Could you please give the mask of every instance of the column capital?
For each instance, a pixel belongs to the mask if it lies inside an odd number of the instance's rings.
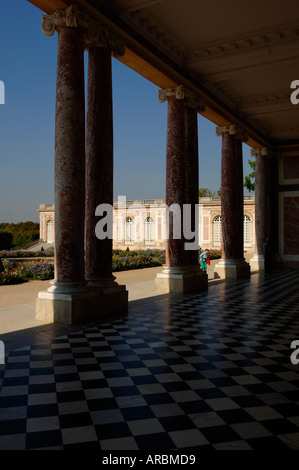
[[[85,42],[87,47],[104,47],[109,48],[113,51],[114,56],[119,57],[123,56],[125,53],[125,44],[114,35],[109,32],[106,28],[102,26],[98,23],[94,21],[88,21],[86,29],[85,38]]]
[[[50,14],[42,15],[42,31],[48,36],[52,36],[59,27],[64,26],[74,28],[81,28],[84,33],[84,38],[86,47],[94,46],[99,47],[109,47],[117,58],[124,55],[125,51],[124,43],[106,29],[90,18],[88,14],[82,13],[75,5],[71,5],[65,9],[59,9]]]
[[[262,156],[267,157],[271,157],[271,152],[266,147],[263,147],[259,148],[252,148],[251,151],[251,156],[253,157]]]
[[[206,109],[206,104],[204,100],[190,90],[186,88],[184,89],[184,93],[185,103],[187,107],[198,109],[196,110],[203,113]]]
[[[158,99],[160,103],[164,103],[168,97],[174,96],[178,99],[184,99],[186,105],[190,107],[195,108],[200,112],[205,111],[206,107],[206,103],[199,97],[194,93],[182,85],[175,87],[169,87],[165,89],[158,90]]]
[[[232,126],[232,124],[220,127],[216,127],[216,136],[221,136],[226,133],[230,133],[228,134],[233,135],[238,139],[244,141],[248,141],[248,136],[245,130],[241,127],[233,124]]]
[[[179,86],[175,87],[169,87],[165,89],[158,90],[158,99],[160,103],[164,103],[167,99],[169,97],[175,96],[176,99],[184,99],[184,87],[182,86]]]
[[[257,156],[261,156],[265,158],[269,158],[270,159],[275,157],[275,155],[272,150],[270,150],[266,147],[258,147],[260,148],[251,149],[250,154],[251,152],[251,156],[256,158]]]
[[[42,15],[42,31],[48,36],[52,36],[55,32],[60,26],[65,26],[75,28],[77,28],[81,26],[85,27],[88,20],[87,15],[81,13],[75,5],[71,5],[65,9],[59,9],[50,14]]]

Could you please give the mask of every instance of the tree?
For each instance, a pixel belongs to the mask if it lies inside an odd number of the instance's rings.
[[[199,197],[214,197],[216,196],[221,197],[221,186],[217,191],[217,192],[211,190],[207,188],[199,188]]]
[[[215,196],[215,192],[214,192],[207,188],[199,188],[199,197],[211,197]]]
[[[249,158],[248,162],[253,171],[249,174],[250,175],[245,176],[244,187],[246,187],[248,190],[250,192],[255,190],[255,170],[256,164],[255,160],[250,160]]]
[[[8,249],[12,247],[20,246],[24,246],[35,241],[39,239],[39,223],[29,221],[25,222],[20,222],[16,224],[14,223],[5,224],[4,228],[0,232],[2,232],[2,238],[0,238],[0,241],[2,245],[2,249]]]

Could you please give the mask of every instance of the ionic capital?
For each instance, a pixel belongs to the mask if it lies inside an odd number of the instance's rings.
[[[216,136],[221,136],[226,133],[230,133],[228,134],[233,135],[238,139],[244,141],[248,141],[248,136],[245,130],[242,128],[236,125],[227,125],[220,127],[216,127]]]
[[[259,148],[251,149],[251,155],[252,157],[263,156],[268,156],[269,154],[269,152],[267,148],[263,147],[261,148]]]
[[[115,57],[122,57],[125,53],[125,44],[114,35],[109,32],[106,28],[101,26],[97,23],[93,21],[89,21],[87,25],[85,36],[85,42],[87,47],[106,47],[111,49]]]
[[[162,90],[158,90],[158,99],[160,103],[164,103],[167,99],[169,97],[175,96],[176,99],[184,99],[187,106],[194,108],[201,112],[205,111],[206,107],[205,102],[194,93],[189,90],[183,86],[178,86],[176,87],[170,87]]]
[[[197,111],[202,112],[204,112],[206,109],[206,104],[199,96],[187,89],[184,90],[185,103],[188,107],[197,109]]]
[[[73,28],[77,28],[82,26],[86,27],[88,19],[86,15],[81,13],[75,5],[71,5],[65,9],[61,9],[57,10],[50,14],[42,15],[42,31],[48,36],[52,36],[55,32],[60,26],[64,26]]]
[[[178,99],[184,99],[184,88],[183,86],[180,86],[176,87],[170,87],[165,89],[159,90],[158,91],[158,99],[160,103],[164,103],[167,99],[169,97],[175,96],[177,100]]]

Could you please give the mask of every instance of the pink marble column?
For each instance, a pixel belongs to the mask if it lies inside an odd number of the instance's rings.
[[[194,213],[195,206],[198,205],[198,148],[197,125],[197,110],[190,105],[190,92],[180,86],[159,91],[159,101],[168,103],[166,171],[166,217],[168,229],[168,236],[166,252],[166,264],[162,272],[157,274],[155,281],[156,290],[160,292],[193,292],[207,289],[207,277],[198,266],[197,250],[185,251],[186,235],[186,227],[184,228],[184,205],[191,205]],[[178,211],[173,215],[173,209]]]
[[[85,156],[85,114],[84,91],[84,70],[83,55],[84,49],[83,34],[79,27],[67,26],[64,21],[56,27],[58,34],[58,50],[57,73],[55,147],[55,257],[56,261],[55,280],[51,292],[71,292],[85,285],[84,276],[84,195],[85,187],[84,178]]]
[[[238,139],[233,135],[228,132],[222,133],[222,149],[221,172],[221,212],[222,234],[222,259],[235,259],[243,257],[243,183],[242,160],[242,141]]]
[[[215,272],[221,272],[221,277],[247,277],[249,274],[249,265],[244,261],[243,208],[243,171],[242,148],[242,140],[246,136],[235,126],[226,126],[221,128],[217,128],[216,133],[222,136],[221,179],[221,215],[222,237],[222,254],[221,263],[216,264]]]
[[[266,149],[256,149],[251,151],[251,155],[256,157],[255,158],[256,165],[255,170],[255,220],[256,242],[256,254],[263,257],[263,244],[266,238],[266,192],[266,180],[265,167]]]
[[[185,265],[183,231],[181,226],[178,230],[178,222],[176,222],[175,217],[170,209],[173,204],[180,210],[180,224],[182,221],[182,213],[185,196],[184,161],[185,139],[185,111],[183,99],[172,96],[168,96],[167,144],[166,163],[166,211],[169,217],[169,234],[166,252],[166,266],[171,267],[181,267]],[[173,231],[177,232],[176,236]]]
[[[89,46],[88,78],[87,122],[86,133],[86,201],[85,210],[86,214],[85,227],[85,249],[86,253],[85,270],[85,278],[92,283],[106,283],[113,282],[112,269],[112,233],[107,233],[107,239],[97,239],[95,231],[95,226],[99,219],[95,215],[96,208],[101,204],[109,204],[113,209],[113,132],[112,99],[111,54],[111,50],[107,47]]]
[[[197,108],[194,106],[189,106],[186,102],[185,111],[185,189],[186,193],[185,198],[185,204],[189,205],[191,210],[190,231],[197,232],[194,242],[198,237],[198,232],[199,228],[198,223],[198,202],[199,174],[198,151],[198,138],[197,115]],[[186,265],[194,266],[198,266],[198,248],[191,250],[185,250],[185,259]],[[185,244],[191,241],[189,240],[185,240]]]
[[[103,295],[103,288],[117,288],[118,284],[114,282],[115,278],[112,273],[113,229],[112,225],[113,217],[113,118],[111,57],[112,50],[115,56],[122,56],[125,52],[124,44],[96,23],[92,23],[88,29],[86,36],[86,41],[89,55],[88,64],[87,124],[86,129],[86,163],[85,174],[86,190],[85,213],[85,276],[89,286],[100,287]],[[103,224],[103,232],[99,238],[96,227],[103,219],[107,224]],[[97,209],[101,207],[101,215],[97,216]]]

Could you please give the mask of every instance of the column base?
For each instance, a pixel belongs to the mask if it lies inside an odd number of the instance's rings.
[[[262,255],[254,254],[252,258],[249,260],[250,268],[251,266],[251,271],[264,271],[265,267],[265,263],[264,256]]]
[[[249,278],[250,276],[250,267],[248,263],[243,258],[238,259],[220,259],[218,263],[214,266],[214,278],[234,279]]]
[[[208,289],[208,277],[206,273],[196,266],[190,267],[165,267],[162,272],[157,274],[155,280],[155,288],[156,292],[163,293],[188,293],[200,291],[204,291]]]
[[[54,322],[68,324],[72,324],[87,323],[93,321],[102,321],[110,319],[118,315],[126,315],[128,310],[128,292],[125,287],[117,285],[116,287],[111,287],[106,289],[86,288],[85,292],[81,291],[77,293],[60,293],[48,291],[43,291],[39,292],[36,302],[36,319],[45,322],[50,323]]]

